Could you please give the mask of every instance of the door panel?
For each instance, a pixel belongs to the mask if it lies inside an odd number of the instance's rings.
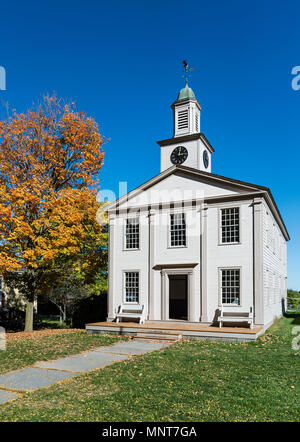
[[[169,275],[169,319],[178,319],[187,320],[188,313],[187,284],[187,275]]]

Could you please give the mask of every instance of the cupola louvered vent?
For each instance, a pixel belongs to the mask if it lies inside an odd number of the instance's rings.
[[[196,132],[199,132],[199,117],[198,113],[196,113],[195,118],[195,126]]]
[[[178,129],[180,130],[184,129],[188,129],[188,109],[184,110],[178,111]]]

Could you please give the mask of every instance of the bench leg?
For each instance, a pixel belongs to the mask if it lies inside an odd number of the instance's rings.
[[[219,324],[219,328],[223,327],[222,326],[222,322],[220,320]]]

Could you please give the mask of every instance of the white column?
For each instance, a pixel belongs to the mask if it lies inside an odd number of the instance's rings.
[[[254,273],[254,323],[257,325],[264,325],[264,307],[263,284],[263,239],[262,200],[261,198],[255,198],[253,202],[253,233],[254,261],[253,265]]]
[[[201,211],[201,256],[200,260],[201,270],[201,322],[208,322],[208,304],[207,299],[208,295],[207,272],[208,271],[207,266],[208,262],[207,251],[207,211],[208,207],[207,204],[203,204]]]
[[[148,269],[149,274],[148,279],[149,277],[148,286],[148,320],[155,320],[155,301],[156,303],[155,294],[155,285],[154,274],[155,270],[153,268],[155,265],[155,214],[157,213],[152,208],[149,212],[149,271]]]
[[[168,302],[169,300],[169,294],[168,296],[169,290],[169,280],[168,275],[166,270],[162,270],[161,273],[161,320],[168,320],[169,318],[169,306]]]
[[[109,238],[108,261],[108,316],[107,320],[111,321],[115,318],[114,305],[114,286],[113,282],[114,278],[114,270],[113,265],[114,261],[115,249],[114,242],[115,244],[115,237],[116,215],[109,215]]]
[[[196,293],[194,285],[195,284],[194,271],[192,270],[188,272],[188,321],[193,322],[198,322],[197,312],[196,307]]]

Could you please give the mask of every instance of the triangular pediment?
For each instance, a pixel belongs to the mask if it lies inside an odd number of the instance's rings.
[[[147,205],[194,200],[209,199],[216,197],[220,197],[244,195],[248,193],[259,192],[267,189],[262,187],[216,175],[181,166],[173,166],[150,180],[121,198],[109,206],[108,211],[114,208],[121,208],[139,207]]]

